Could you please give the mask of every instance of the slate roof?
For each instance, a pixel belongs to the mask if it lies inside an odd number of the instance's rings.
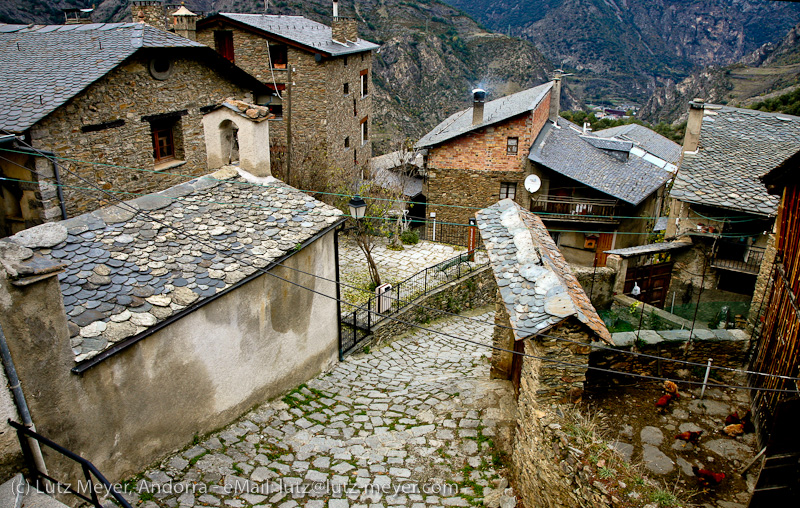
[[[380,46],[360,38],[356,41],[349,41],[345,44],[333,41],[331,27],[301,16],[226,13],[220,13],[198,22],[198,28],[220,19],[228,19],[247,26],[258,31],[285,39],[305,47],[310,51],[324,53],[334,56],[339,56],[378,49]]]
[[[628,124],[594,132],[594,136],[606,138],[615,138],[624,141],[630,141],[638,147],[660,158],[673,165],[677,165],[680,159],[682,146],[648,128],[637,124]]]
[[[604,251],[607,254],[615,254],[625,258],[675,250],[692,247],[692,242],[684,242],[676,241],[674,242],[666,242],[642,245],[619,249]]]
[[[420,177],[409,176],[389,169],[380,168],[378,169],[373,169],[373,179],[376,184],[383,188],[394,191],[401,191],[404,196],[409,198],[419,195],[423,190],[423,179]]]
[[[516,341],[538,333],[546,333],[548,329],[567,318],[574,317],[593,331],[596,336],[610,344],[611,336],[592,304],[553,241],[539,217],[525,210],[512,200],[505,199],[476,213],[478,227],[486,247],[502,299],[510,317]]]
[[[49,25],[18,25],[0,24],[0,129],[21,133],[52,112],[142,48],[202,48],[212,51],[204,45],[141,23],[110,23],[105,24]]]
[[[780,197],[769,195],[765,186],[759,177],[779,165],[800,150],[800,117],[725,106],[705,105],[697,153],[685,153],[669,196],[681,201],[746,212],[766,216],[775,216]]]
[[[69,220],[37,226],[5,239],[31,249],[38,255],[62,262],[67,268],[59,276],[76,362],[86,361],[122,341],[148,334],[154,326],[191,306],[195,307],[259,273],[254,267],[263,268],[295,249],[297,245],[330,228],[340,221],[341,212],[273,178],[261,179],[263,186],[250,185],[235,169],[228,167],[209,175],[128,202],[151,216],[114,205]],[[158,219],[186,233],[181,234],[152,219]]]
[[[558,118],[558,129],[550,121],[545,125],[532,146],[529,156],[530,160],[594,189],[633,205],[638,205],[671,178],[671,174],[640,157],[630,156],[625,160],[621,160],[588,142],[579,127],[563,118]]]
[[[414,147],[418,149],[433,146],[475,130],[498,123],[524,113],[534,110],[544,98],[552,87],[552,82],[484,103],[484,121],[476,126],[472,124],[472,107],[466,109],[452,115],[442,122],[436,127],[421,138]]]

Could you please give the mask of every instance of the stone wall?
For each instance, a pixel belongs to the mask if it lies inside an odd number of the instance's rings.
[[[738,369],[746,366],[749,343],[749,335],[741,330],[719,330],[695,329],[692,333],[693,340],[689,340],[690,329],[658,331],[641,330],[637,336],[637,332],[624,332],[612,334],[615,345],[613,349],[595,349],[590,356],[590,366],[659,377],[702,378],[705,369],[702,367],[644,357],[628,353],[632,351],[665,358],[694,362],[705,365],[710,357],[714,366],[718,366]],[[590,389],[606,386],[613,378],[630,383],[631,377],[594,371],[590,371],[587,384]]]
[[[591,267],[575,266],[571,265],[572,272],[578,280],[587,296],[589,296],[592,303],[595,309],[608,309],[611,305],[613,300],[615,283],[618,275],[616,270],[610,267],[598,267],[595,269]]]
[[[764,314],[763,303],[768,298],[772,285],[772,278],[774,274],[774,264],[777,253],[775,242],[776,238],[774,234],[769,234],[768,241],[764,256],[756,282],[750,308],[748,319],[748,323],[751,328],[759,325],[760,314]]]
[[[188,445],[196,435],[202,435],[230,423],[248,410],[318,375],[338,360],[337,303],[324,295],[335,294],[335,284],[297,271],[309,272],[329,280],[336,278],[333,231],[281,262],[287,267],[274,267],[270,273],[321,293],[316,295],[266,273],[218,297],[78,375],[69,371],[75,364],[59,282],[55,275],[24,286],[12,285],[0,267],[0,319],[38,432],[92,461],[113,483],[139,472],[166,455]],[[75,471],[74,464],[52,459],[47,465],[60,479]]]
[[[69,173],[74,172],[106,191],[123,192],[114,196],[124,199],[136,197],[125,193],[143,194],[162,190],[181,182],[206,173],[206,157],[201,108],[221,101],[228,97],[246,99],[252,92],[230,81],[214,69],[200,62],[172,53],[172,74],[165,80],[156,80],[149,72],[149,59],[142,56],[132,57],[31,128],[31,144],[38,149],[54,152],[57,156],[78,160],[104,163],[100,165],[61,160],[61,175],[68,215],[72,217],[105,206],[110,200],[98,191],[83,191],[90,184]],[[153,140],[150,123],[145,117],[173,113],[175,142],[178,155],[185,164],[158,168],[173,174],[155,174]],[[43,199],[50,199],[55,192],[51,187],[42,187]],[[136,168],[144,171],[114,167],[115,165]]]
[[[365,167],[372,155],[371,142],[361,143],[361,121],[366,117],[368,133],[371,137],[372,107],[372,53],[367,52],[323,59],[317,63],[314,53],[288,45],[287,50],[288,65],[292,70],[292,85],[282,92],[283,119],[271,121],[270,143],[274,151],[286,150],[288,119],[290,113],[293,148],[293,172],[312,157],[322,157],[331,167],[348,170]],[[283,69],[269,69],[269,38],[220,22],[216,27],[207,26],[197,31],[197,41],[214,48],[214,32],[219,29],[232,31],[235,63],[267,85],[287,84],[289,72]],[[368,93],[362,98],[360,75],[365,69],[369,77]],[[348,83],[349,93],[344,95],[344,83]],[[349,138],[349,147],[345,147],[345,138]]]
[[[497,288],[491,267],[487,266],[449,283],[426,295],[419,298],[410,304],[393,317],[403,321],[414,323],[426,323],[444,316],[442,313],[419,307],[424,306],[456,313],[469,309],[482,307],[493,302]],[[413,326],[393,319],[387,319],[373,328],[373,337],[370,343],[378,345],[392,340],[414,328]]]
[[[35,182],[37,178],[31,171],[36,171],[36,158],[26,154],[21,154],[3,151],[0,161],[0,177],[9,179],[0,181],[0,237],[10,236],[18,232],[42,223],[50,219],[60,219],[60,214],[59,204],[54,191],[50,195]],[[45,212],[50,210],[56,212],[55,216]],[[42,199],[45,195],[50,199]],[[7,149],[14,149],[10,145]]]

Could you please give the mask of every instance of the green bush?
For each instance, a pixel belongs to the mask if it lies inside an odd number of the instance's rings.
[[[419,235],[416,231],[412,230],[405,230],[400,235],[402,243],[408,245],[413,245],[419,243]]]

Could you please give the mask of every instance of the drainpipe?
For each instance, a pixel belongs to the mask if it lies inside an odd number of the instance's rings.
[[[0,355],[13,396],[17,410],[24,426],[35,432],[36,428],[32,421],[30,414],[10,352],[1,326],[0,327]],[[47,470],[38,441],[29,438],[29,443],[36,466],[40,473],[48,474]]]

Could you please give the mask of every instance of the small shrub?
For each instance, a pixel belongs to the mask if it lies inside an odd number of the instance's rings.
[[[417,231],[411,230],[406,230],[401,233],[400,237],[403,244],[410,245],[416,245],[419,241],[419,235]]]

